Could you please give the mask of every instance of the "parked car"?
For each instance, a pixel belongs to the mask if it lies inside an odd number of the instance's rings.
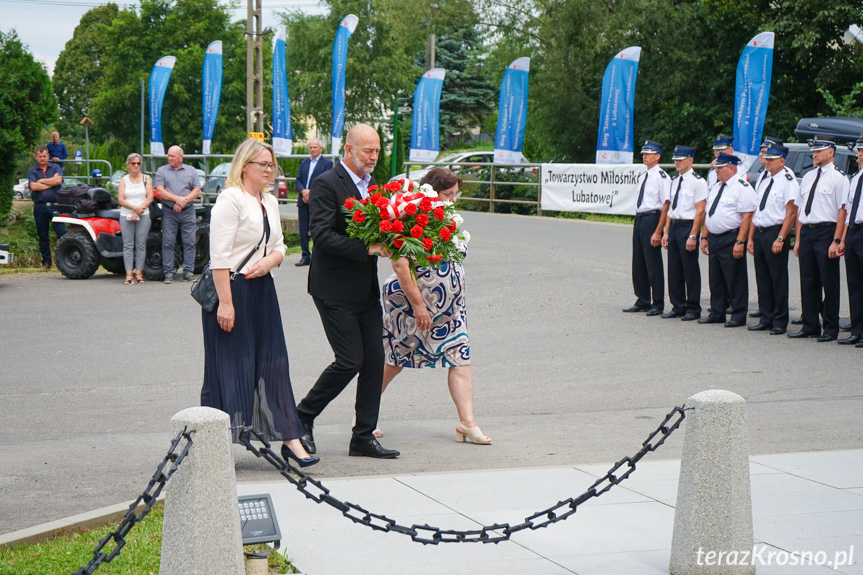
[[[485,151],[475,152],[463,152],[451,154],[439,159],[434,162],[438,165],[427,165],[420,169],[416,170],[411,170],[409,174],[404,173],[397,175],[388,181],[394,181],[408,177],[414,181],[419,181],[432,169],[436,167],[444,167],[449,169],[456,173],[464,174],[474,172],[476,172],[489,167],[480,165],[481,163],[494,163],[494,151]],[[475,166],[466,165],[440,165],[443,164],[456,164],[475,163],[479,164]],[[530,163],[522,154],[520,163]],[[500,168],[500,170],[511,170],[514,168]]]
[[[203,173],[199,174],[204,185],[204,189],[210,197],[210,201],[213,202],[220,192],[225,186],[225,180],[231,169],[231,163],[218,164],[210,173],[209,181],[205,180]],[[284,178],[286,177],[280,166],[278,172],[278,177],[282,179],[277,180],[277,197],[281,199],[287,199],[288,183]]]
[[[30,198],[29,181],[26,179],[19,179],[17,184],[13,186],[14,199],[26,199]]]

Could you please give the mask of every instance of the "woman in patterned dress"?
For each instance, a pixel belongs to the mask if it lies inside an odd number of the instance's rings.
[[[456,427],[456,440],[464,442],[467,437],[474,444],[491,445],[491,438],[482,434],[474,418],[473,405],[473,387],[470,363],[470,349],[467,331],[464,289],[464,271],[461,263],[442,262],[439,268],[418,266],[408,258],[402,257],[392,262],[394,273],[383,285],[383,316],[385,361],[382,393],[403,368],[448,367],[448,386],[459,415],[459,423]],[[450,171],[442,168],[434,168],[422,180],[420,185],[428,183],[438,194],[440,200],[453,202],[458,198],[461,180]],[[383,435],[379,430],[375,430],[377,436]],[[410,272],[414,265],[415,277]]]

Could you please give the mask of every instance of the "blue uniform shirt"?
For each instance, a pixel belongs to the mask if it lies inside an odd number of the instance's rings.
[[[44,171],[37,165],[30,168],[28,172],[28,181],[32,183],[45,178],[50,178],[58,174],[62,175],[62,168],[57,164],[53,163],[49,163],[47,167]],[[58,201],[58,197],[57,193],[62,186],[58,185],[43,191],[31,191],[31,197],[34,203],[54,203]]]
[[[46,144],[47,151],[48,149],[50,159],[57,158],[60,160],[59,163],[62,167],[63,160],[67,159],[68,155],[64,142],[52,143],[54,142],[50,142]]]

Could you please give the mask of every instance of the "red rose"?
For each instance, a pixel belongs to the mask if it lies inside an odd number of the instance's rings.
[[[423,227],[427,226],[429,222],[429,220],[428,215],[424,213],[421,213],[416,216],[416,220],[417,224]]]
[[[401,190],[401,186],[396,182],[391,182],[384,185],[384,190],[391,192],[397,192]]]
[[[355,222],[359,223],[363,222],[366,218],[366,214],[360,210],[358,210],[354,212],[353,219]]]
[[[439,233],[439,237],[443,239],[445,241],[449,241],[451,238],[451,233],[448,228],[443,228]]]
[[[433,263],[434,263],[441,260],[442,259],[442,255],[441,255],[437,254],[439,255],[429,256],[428,259],[429,261]]]
[[[364,205],[368,204],[368,199],[363,199],[358,201]]]
[[[378,210],[379,214],[382,218],[388,218],[389,216],[386,206],[378,206]]]
[[[433,214],[436,219],[440,221],[442,221],[445,217],[445,213],[443,209],[444,208],[438,207],[434,209]]]
[[[351,197],[352,198],[349,198],[345,201],[344,206],[347,209],[353,209],[354,207],[354,201],[355,199]]]
[[[410,232],[412,237],[416,238],[420,238],[423,234],[423,228],[418,225],[414,225],[416,226],[413,226]]]
[[[406,214],[411,215],[415,214],[417,210],[417,206],[416,205],[412,203],[408,203],[407,205],[406,203],[404,210]]]
[[[383,197],[379,194],[377,193],[372,193],[368,198],[370,202],[374,205],[377,205],[378,201]]]
[[[399,249],[403,246],[404,242],[404,237],[402,236],[398,236],[393,240],[393,244],[395,248]]]
[[[368,190],[370,193],[375,191],[378,190],[378,185],[374,184],[376,185],[369,186]]]
[[[379,198],[374,204],[379,207],[384,207],[390,205],[390,203],[388,199],[384,197]]]
[[[402,233],[404,230],[404,225],[402,221],[400,220],[395,220],[391,222],[391,226],[390,231],[398,233]]]
[[[451,233],[455,233],[457,230],[458,229],[456,224],[454,223],[453,223],[449,226],[447,226],[447,228]]]
[[[381,220],[379,223],[379,227],[381,232],[387,232],[391,231],[391,224],[389,220]]]
[[[430,211],[432,208],[431,200],[429,198],[425,197],[420,201],[419,206],[419,208],[424,211]]]
[[[424,246],[426,251],[430,251],[433,249],[434,243],[432,239],[430,238],[424,238],[421,240]]]

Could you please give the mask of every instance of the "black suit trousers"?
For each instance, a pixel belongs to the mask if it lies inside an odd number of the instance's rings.
[[[851,319],[851,335],[863,336],[863,226],[847,230],[846,237],[845,257],[847,281],[849,293],[849,304]]]
[[[702,311],[701,302],[701,275],[699,261],[699,242],[696,240],[696,249],[691,252],[686,250],[686,244],[693,225],[690,221],[679,224],[672,221],[669,229],[668,248],[668,273],[669,295],[673,311],[680,313],[689,313],[701,316]]]
[[[307,203],[299,204],[298,202],[298,207],[299,239],[302,252],[302,257],[310,257],[309,244],[309,207]]]
[[[370,297],[366,302],[345,302],[313,298],[318,309],[326,335],[335,355],[335,361],[324,370],[313,387],[297,407],[300,420],[306,423],[312,422],[332,400],[336,398],[355,376],[359,373],[356,396],[356,424],[353,429],[353,437],[360,439],[371,439],[378,420],[383,376],[384,355],[382,339],[382,310],[379,299]]]
[[[733,257],[733,251],[739,230],[734,230],[721,234],[712,234],[708,236],[710,300],[710,317],[716,319],[725,319],[729,302],[732,309],[730,320],[745,324],[748,305],[748,276],[745,250],[742,257],[738,259]]]
[[[832,225],[810,228],[803,225],[799,235],[800,244],[799,255],[800,281],[804,331],[818,334],[822,334],[822,327],[818,316],[820,310],[823,321],[823,334],[838,336],[838,328],[840,300],[840,269],[839,258],[828,258],[828,252],[836,228]]]
[[[789,274],[788,269],[789,249],[788,242],[784,242],[782,249],[779,254],[773,254],[772,247],[778,236],[781,226],[763,230],[756,230],[754,236],[754,261],[759,307],[762,313],[761,324],[776,328],[786,329],[789,321]]]
[[[636,216],[633,231],[632,260],[632,279],[634,291],[637,298],[636,305],[643,307],[648,306],[661,309],[664,307],[664,273],[661,246],[653,247],[649,242],[658,225],[661,214],[657,213],[643,216]]]

